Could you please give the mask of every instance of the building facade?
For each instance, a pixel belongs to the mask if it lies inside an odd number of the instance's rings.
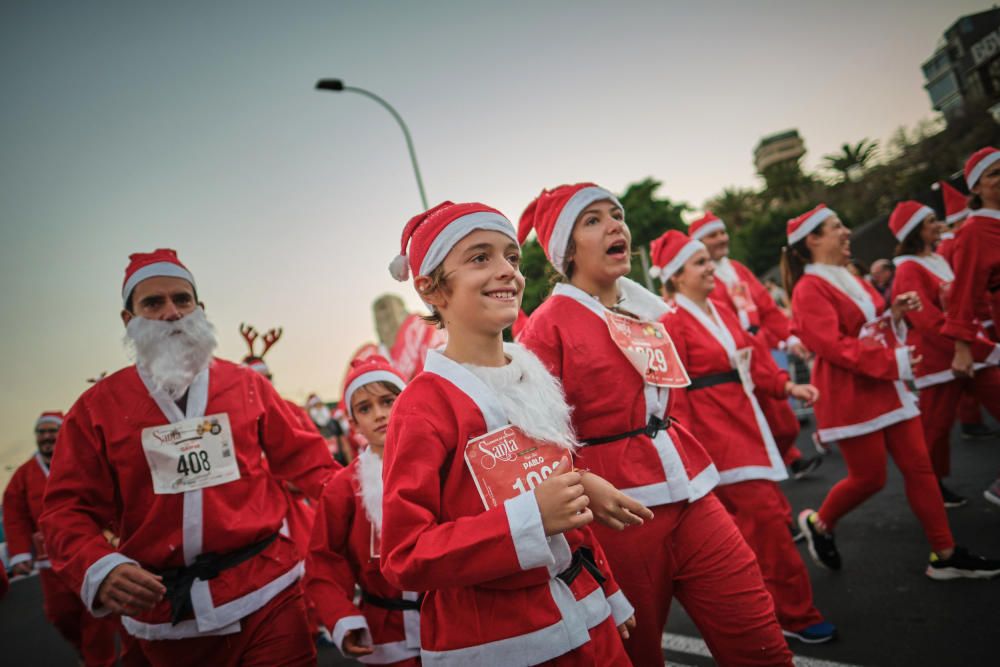
[[[959,115],[970,105],[992,106],[1000,102],[1000,9],[995,8],[986,11],[961,17],[945,31],[942,41],[932,56],[922,66],[926,82],[924,86],[930,96],[932,107],[949,118]]]

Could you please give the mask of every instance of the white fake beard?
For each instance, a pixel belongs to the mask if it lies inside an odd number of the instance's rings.
[[[177,321],[167,321],[151,320],[136,316],[128,324],[124,341],[139,368],[150,378],[156,390],[165,394],[175,401],[181,399],[196,376],[210,364],[213,351],[217,345],[214,326],[208,321],[202,308],[198,307],[191,313]]]
[[[357,474],[360,488],[360,497],[366,514],[369,520],[374,526],[378,535],[381,535],[382,523],[382,503],[383,493],[382,470],[382,458],[368,447],[359,454],[359,458]]]
[[[324,406],[318,406],[308,410],[311,418],[315,424],[322,428],[328,425],[331,420],[331,413],[328,407]]]

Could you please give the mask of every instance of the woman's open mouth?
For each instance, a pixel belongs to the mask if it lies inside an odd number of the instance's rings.
[[[623,239],[612,244],[606,249],[606,254],[612,258],[619,259],[627,258],[628,254],[628,243]]]

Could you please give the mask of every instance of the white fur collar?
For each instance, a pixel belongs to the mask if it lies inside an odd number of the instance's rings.
[[[635,314],[641,319],[648,321],[659,321],[669,310],[664,300],[643,286],[626,277],[621,277],[617,282],[621,298],[618,306],[625,311]]]
[[[811,263],[806,265],[804,273],[816,276],[826,281],[843,293],[862,311],[867,322],[875,319],[877,314],[873,300],[858,278],[852,274],[846,267],[827,264]]]
[[[533,353],[516,343],[504,343],[504,351],[511,361],[504,367],[486,367],[462,364],[492,390],[501,404],[509,422],[531,437],[572,449],[576,442],[570,419],[570,409],[565,399],[561,385],[547,370]]]
[[[374,526],[378,535],[381,535],[382,521],[382,503],[383,493],[382,470],[382,458],[368,447],[359,453],[357,469],[357,478],[360,489],[359,497],[360,497],[368,519]]]
[[[735,283],[739,281],[739,277],[728,257],[721,257],[715,264],[715,276],[721,279],[727,286],[731,286]]]
[[[899,266],[909,261],[911,261],[919,264],[944,282],[952,282],[954,279],[954,274],[946,259],[938,254],[932,253],[931,255],[924,257],[913,255],[902,255],[897,257],[893,260],[895,265]]]

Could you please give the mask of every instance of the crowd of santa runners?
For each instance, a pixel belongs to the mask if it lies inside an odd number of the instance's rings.
[[[399,362],[388,349],[367,346],[357,353],[343,379],[338,415],[316,398],[303,408],[277,394],[263,356],[282,334],[240,327],[251,353],[239,364],[212,356],[218,342],[192,270],[169,248],[130,255],[121,288],[121,318],[135,363],[98,380],[65,412],[45,411],[33,422],[38,451],[11,477],[2,502],[12,575],[40,574],[46,616],[89,665],[315,665],[319,637],[363,663],[387,665],[663,665],[662,637],[672,599],[684,606],[719,665],[791,665],[794,644],[834,641],[839,620],[824,616],[795,540],[804,538],[810,558],[828,570],[849,569],[836,544],[853,538],[849,514],[884,486],[890,456],[902,474],[906,498],[927,539],[926,576],[939,581],[1000,576],[1000,561],[975,553],[974,535],[953,535],[946,509],[969,502],[949,489],[950,433],[960,415],[981,408],[1000,419],[1000,159],[1000,151],[987,146],[971,155],[964,167],[964,194],[942,182],[944,215],[917,201],[899,201],[887,222],[897,244],[892,284],[881,291],[851,270],[850,230],[822,203],[788,221],[780,268],[791,314],[746,267],[730,257],[726,222],[707,211],[684,232],[668,230],[648,248],[658,292],[628,279],[634,251],[626,211],[614,193],[592,182],[544,188],[516,222],[486,203],[442,203],[406,221],[389,273],[414,287],[429,314],[414,325],[427,350],[418,364]],[[818,449],[838,451],[848,470],[817,507],[793,512],[779,482],[812,471],[822,460],[795,447],[800,425],[789,400],[813,409]],[[558,281],[530,317],[522,311],[521,245],[533,233]],[[793,380],[775,352],[793,355],[812,369],[807,383]],[[1000,480],[972,501],[1000,503]]]

